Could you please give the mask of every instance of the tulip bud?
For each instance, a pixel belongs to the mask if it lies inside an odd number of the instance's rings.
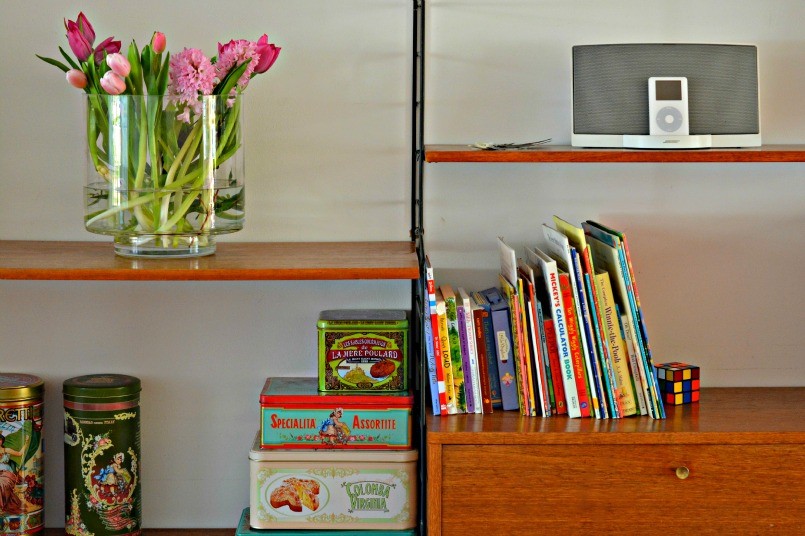
[[[131,69],[131,66],[128,60],[120,53],[113,53],[106,56],[106,63],[114,73],[123,78],[127,77]]]
[[[281,48],[271,43],[268,43],[268,36],[265,34],[260,37],[256,43],[256,51],[259,55],[259,59],[254,69],[254,74],[260,74],[266,72],[274,63],[278,57]]]
[[[124,79],[112,71],[109,71],[101,78],[100,83],[101,87],[110,95],[118,95],[122,93],[126,90],[126,84]]]
[[[80,89],[84,89],[87,85],[88,81],[86,76],[81,70],[75,69],[71,69],[66,72],[66,78],[69,84],[76,88]]]
[[[151,45],[154,52],[158,54],[163,52],[166,47],[166,38],[164,34],[157,31],[152,35]]]

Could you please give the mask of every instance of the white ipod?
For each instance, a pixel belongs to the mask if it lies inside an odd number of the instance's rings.
[[[666,136],[671,135],[689,135],[687,77],[649,77],[648,82],[648,104],[650,135]]]

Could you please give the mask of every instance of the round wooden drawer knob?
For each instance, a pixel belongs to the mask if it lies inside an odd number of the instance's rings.
[[[687,467],[683,466],[681,466],[676,468],[675,473],[678,478],[682,480],[686,479],[690,475],[690,471]]]

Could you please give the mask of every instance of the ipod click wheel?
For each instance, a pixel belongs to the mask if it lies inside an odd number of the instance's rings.
[[[650,135],[689,135],[688,106],[687,77],[650,77],[648,81],[649,99],[649,117]]]

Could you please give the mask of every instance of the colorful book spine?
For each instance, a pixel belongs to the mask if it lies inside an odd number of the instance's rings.
[[[516,289],[501,275],[499,275],[499,281],[501,285],[501,289],[509,307],[513,361],[514,365],[518,399],[518,405],[522,415],[530,415],[530,411],[528,399],[527,377],[525,375],[525,369],[523,361],[522,330],[520,319],[521,314]]]
[[[555,324],[553,320],[549,318],[544,321],[544,326],[546,341],[546,345],[551,366],[552,383],[554,394],[556,414],[561,415],[568,413],[566,398],[562,375],[562,369],[559,354]]]
[[[595,282],[598,293],[602,318],[603,330],[605,334],[609,351],[609,357],[613,372],[613,396],[618,407],[620,415],[624,417],[634,415],[638,413],[634,389],[630,372],[629,359],[621,333],[617,308],[615,304],[608,273],[601,271],[595,276]]]
[[[545,386],[547,392],[548,402],[548,414],[556,414],[556,404],[555,393],[552,374],[552,368],[549,357],[547,343],[547,337],[545,331],[545,320],[542,303],[539,299],[535,298],[536,310],[536,321],[539,327],[540,345],[540,353],[542,360],[542,364]]]
[[[491,310],[488,300],[479,292],[471,292],[472,302],[484,312],[479,314],[482,327],[482,334],[484,342],[487,361],[489,385],[489,393],[492,409],[501,409],[502,405],[500,381],[500,376],[498,372],[496,345],[492,323]]]
[[[590,403],[587,388],[583,351],[579,337],[578,320],[576,316],[576,309],[573,303],[573,294],[572,285],[568,273],[559,273],[559,283],[562,294],[566,324],[568,344],[570,352],[576,389],[581,417],[590,417]]]
[[[456,314],[462,360],[462,371],[464,375],[464,389],[467,413],[475,413],[475,397],[473,385],[474,381],[473,376],[474,373],[472,363],[475,360],[470,358],[470,352],[469,342],[470,335],[467,330],[467,323],[468,319],[460,297],[461,296],[457,296],[456,303]]]
[[[472,376],[472,386],[474,405],[474,413],[482,413],[480,368],[478,361],[478,350],[476,346],[475,326],[472,309],[472,302],[469,294],[463,287],[458,287],[458,296],[461,301],[461,305],[464,310],[465,322],[467,337],[467,344],[469,356],[469,364]]]
[[[434,415],[447,414],[447,403],[445,389],[444,374],[441,363],[442,356],[438,325],[438,316],[436,310],[436,293],[433,269],[428,257],[426,256],[425,261],[426,291],[426,314],[423,324],[426,340],[430,345],[429,349],[433,354],[433,365],[435,380],[435,390],[433,386],[433,380],[431,378],[432,392],[435,396],[434,406]],[[430,375],[431,360],[429,356],[428,362]]]
[[[472,309],[471,307],[473,320],[479,377],[481,406],[482,413],[493,413],[491,387],[487,349],[487,344],[484,332],[484,319],[488,317],[488,312],[473,300]]]
[[[512,336],[509,307],[505,298],[497,288],[492,287],[481,292],[490,304],[493,330],[501,392],[502,410],[519,410],[518,391],[516,382],[514,362]]]
[[[432,413],[435,415],[440,415],[441,411],[439,399],[439,390],[436,373],[436,359],[434,347],[434,339],[432,329],[430,309],[430,304],[426,294],[424,301],[423,334],[422,336],[425,344],[427,366]]]
[[[455,293],[450,285],[441,285],[440,288],[445,301],[448,332],[448,342],[450,350],[453,382],[457,411],[460,413],[467,413],[467,408],[466,389],[465,385],[459,328],[457,314],[457,305]]]
[[[454,414],[458,413],[452,371],[452,358],[450,352],[450,345],[446,311],[446,305],[441,291],[437,288],[436,293],[436,306],[438,322],[438,330],[442,359],[441,363],[444,377],[447,409],[447,414]]]

